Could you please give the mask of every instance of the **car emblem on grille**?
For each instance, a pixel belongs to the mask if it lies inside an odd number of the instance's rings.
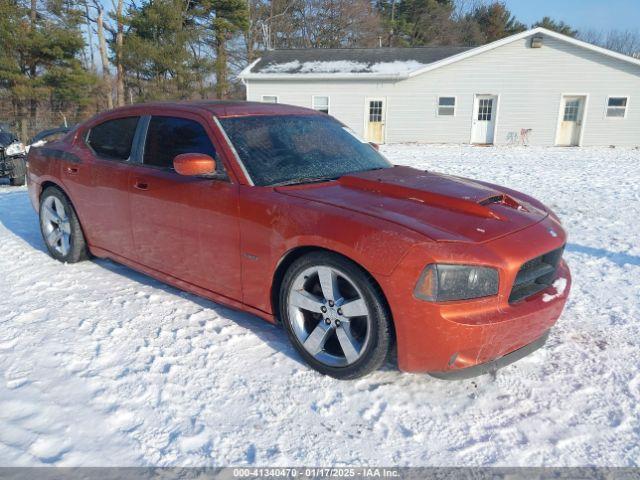
[[[556,237],[558,236],[557,232],[554,229],[550,228],[549,227],[548,231],[551,236],[555,238]]]

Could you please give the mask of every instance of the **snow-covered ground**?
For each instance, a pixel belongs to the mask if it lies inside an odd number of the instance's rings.
[[[0,465],[335,465],[637,465],[640,461],[640,150],[615,149],[495,148],[402,145],[383,148],[393,162],[478,178],[524,190],[549,204],[561,217],[571,235],[566,254],[575,278],[571,298],[546,347],[497,373],[472,380],[447,382],[427,376],[399,373],[392,364],[360,381],[338,382],[309,370],[290,346],[283,331],[260,320],[179,291],[106,260],[64,266],[47,256],[25,188],[0,187]]]

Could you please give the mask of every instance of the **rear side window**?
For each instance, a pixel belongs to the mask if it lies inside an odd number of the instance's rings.
[[[98,156],[110,159],[125,161],[129,159],[131,153],[132,145],[139,117],[127,117],[118,119],[110,120],[93,127],[90,131],[87,140],[88,144]]]
[[[216,151],[205,129],[199,122],[183,118],[155,116],[151,118],[148,128],[143,160],[143,164],[165,168],[173,168],[173,161],[176,155],[186,153],[199,153],[208,155],[215,159]]]

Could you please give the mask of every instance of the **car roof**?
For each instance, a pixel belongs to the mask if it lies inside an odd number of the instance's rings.
[[[282,104],[273,103],[253,102],[234,100],[199,100],[197,101],[163,102],[152,102],[121,107],[113,110],[109,113],[120,113],[124,114],[129,112],[138,114],[145,109],[156,112],[165,109],[169,111],[206,111],[217,117],[252,116],[259,115],[319,114],[320,113],[312,109]]]

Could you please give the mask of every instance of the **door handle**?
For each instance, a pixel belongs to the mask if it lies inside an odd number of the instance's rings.
[[[134,188],[141,190],[148,190],[148,185],[146,182],[140,181],[136,181],[135,185],[134,183]]]
[[[77,167],[65,167],[65,173],[69,174],[70,175],[77,175],[79,171],[79,168]]]

